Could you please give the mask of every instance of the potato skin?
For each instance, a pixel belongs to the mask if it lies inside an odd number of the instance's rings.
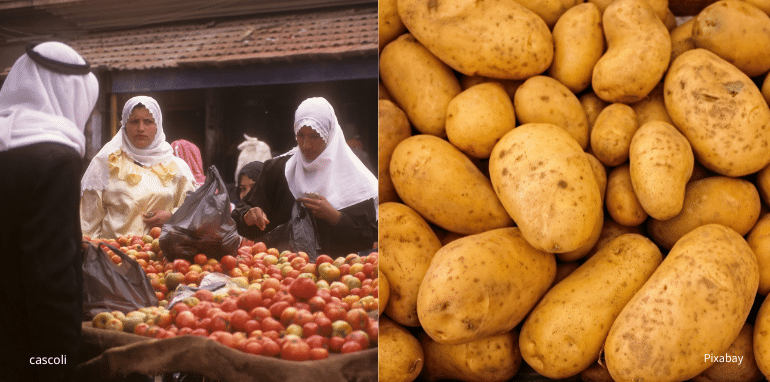
[[[688,183],[685,189],[685,197],[682,210],[679,214],[665,221],[654,219],[649,219],[648,232],[651,238],[661,247],[669,249],[684,235],[695,228],[706,224],[715,223],[721,224],[733,229],[743,236],[747,234],[754,225],[759,217],[761,206],[760,198],[755,186],[750,182],[742,179],[720,176],[712,176]]]
[[[593,68],[604,52],[604,38],[602,26],[602,16],[597,7],[591,3],[583,3],[566,10],[553,27],[554,51],[553,61],[548,71],[549,76],[559,81],[576,94],[582,92],[590,85]]]
[[[492,229],[510,226],[514,223],[498,199],[488,178],[459,150],[446,141],[431,135],[422,134],[410,137],[401,142],[394,151],[391,161],[391,178],[398,193],[402,200],[430,222],[452,232],[464,234],[481,233]]]
[[[770,374],[770,299],[766,298],[762,303],[756,317],[754,325],[753,344],[755,360],[759,369],[767,379]]]
[[[379,239],[380,258],[379,269],[387,278],[389,289],[389,296],[385,313],[392,319],[402,325],[412,327],[420,325],[417,314],[417,298],[421,282],[430,265],[432,258],[441,247],[441,243],[425,220],[416,212],[409,207],[400,203],[388,202],[379,205]]]
[[[602,99],[611,103],[631,103],[639,101],[648,94],[662,78],[668,67],[671,54],[671,40],[667,29],[648,3],[643,0],[616,0],[609,5],[603,14],[603,25],[608,49],[594,67],[592,77],[593,90]]]
[[[477,75],[502,79],[523,79],[546,71],[552,62],[553,54],[553,40],[550,30],[542,18],[514,1],[490,0],[479,2],[472,0],[444,1],[406,0],[398,0],[398,10],[404,24],[415,37],[440,59],[455,70],[466,75]]]
[[[488,158],[494,146],[500,138],[516,126],[516,118],[512,101],[501,84],[493,82],[485,82],[463,91],[450,102],[447,109],[446,128],[448,140],[456,147],[473,158],[483,159]]]
[[[664,82],[664,96],[667,109],[674,124],[690,142],[697,161],[705,167],[722,175],[737,177],[751,174],[758,171],[770,163],[770,109],[752,80],[733,65],[705,49],[693,49],[682,54],[672,63]]]
[[[634,135],[639,126],[636,113],[632,107],[628,105],[620,103],[613,103],[604,108],[598,116],[591,130],[590,139],[591,149],[595,156],[606,166],[614,167],[625,163],[628,159],[629,146]]]
[[[379,320],[378,352],[379,356],[378,368],[379,382],[412,382],[418,377],[424,366],[424,353],[418,339],[402,326],[382,315]]]
[[[553,379],[567,378],[578,374],[598,359],[606,337],[613,322],[626,304],[648,279],[662,261],[662,253],[652,241],[638,234],[625,234],[616,238],[563,280],[548,291],[524,322],[520,335],[520,346],[523,359],[540,374]]]
[[[418,335],[418,339],[422,345],[425,357],[425,362],[421,376],[430,381],[445,379],[461,380],[468,382],[502,382],[507,381],[515,375],[521,366],[521,356],[518,345],[518,334],[515,330],[485,337],[462,344],[452,345],[440,344],[423,332]]]
[[[380,79],[397,105],[407,114],[412,125],[421,133],[435,135],[443,138],[446,134],[445,129],[446,109],[449,103],[461,90],[459,81],[452,70],[435,56],[409,33],[405,33],[384,47],[380,55]]]
[[[694,377],[710,366],[712,362],[704,362],[704,354],[724,354],[738,335],[753,305],[759,279],[757,262],[750,248],[741,235],[729,228],[718,224],[709,224],[695,229],[680,239],[650,278],[623,309],[611,328],[605,344],[605,358],[607,367],[615,381],[683,381]]]
[[[753,346],[753,336],[754,328],[750,323],[745,323],[738,336],[733,342],[725,353],[725,355],[740,357],[741,363],[731,362],[717,362],[697,376],[691,382],[759,382],[763,377],[755,361]]]
[[[589,160],[576,141],[563,129],[555,125],[530,123],[521,125],[505,135],[495,147],[490,158],[489,171],[492,184],[500,200],[527,239],[534,247],[547,252],[558,253],[573,251],[590,239],[596,222],[602,215],[601,195]]]
[[[537,250],[526,241],[517,227],[493,230],[455,240],[443,247],[436,253],[420,287],[417,304],[419,320],[424,330],[434,341],[444,344],[458,344],[509,331],[519,324],[550,286],[555,276],[556,262],[554,255]]]
[[[770,214],[764,214],[756,223],[747,236],[746,239],[756,256],[759,267],[760,278],[758,290],[758,294],[765,296],[770,292]]]
[[[648,122],[657,121],[665,122],[672,125],[673,123],[666,109],[663,93],[663,82],[659,82],[655,87],[647,96],[641,100],[630,105],[636,113],[638,124],[638,126],[642,126]]]
[[[685,52],[696,48],[695,43],[692,37],[693,24],[695,19],[693,17],[675,28],[670,33],[672,43],[671,62],[672,62],[680,55]]]
[[[733,0],[721,0],[703,9],[693,20],[692,38],[697,48],[707,49],[734,65],[748,76],[753,77],[767,73],[770,69],[770,57],[767,53],[770,49],[770,17],[757,7],[745,1]]]
[[[380,0],[378,3],[378,27],[379,47],[380,53],[386,44],[392,41],[400,35],[406,32],[406,28],[397,12],[397,0]]]
[[[561,127],[566,131],[578,142],[582,149],[588,148],[589,130],[587,118],[578,98],[571,90],[554,78],[543,76],[533,76],[524,82],[517,90],[513,100],[517,118],[521,124],[536,123],[549,123]]]
[[[390,162],[393,151],[399,142],[411,136],[411,126],[405,113],[396,105],[392,102],[387,100],[378,100],[378,173],[379,199],[380,203],[400,201],[390,177]]]
[[[686,186],[691,177],[694,165],[694,156],[690,145],[686,138],[673,126],[665,122],[652,121],[639,128],[632,140],[629,152],[629,161],[632,186],[637,198],[647,214],[658,220],[667,220],[680,213],[684,202]]]
[[[641,204],[634,191],[631,176],[629,164],[626,164],[613,168],[608,175],[607,191],[605,201],[607,211],[614,221],[622,225],[631,227],[640,225],[649,217]]]

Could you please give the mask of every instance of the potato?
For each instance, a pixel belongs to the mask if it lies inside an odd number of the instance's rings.
[[[548,71],[548,75],[562,83],[574,93],[582,92],[590,85],[593,68],[596,63],[604,52],[604,38],[601,20],[602,16],[597,7],[591,3],[582,3],[567,10],[557,22],[553,28],[554,52],[553,61]]]
[[[476,75],[504,79],[523,79],[546,71],[550,65],[553,57],[553,40],[549,27],[538,15],[513,1],[497,0],[489,0],[481,2],[466,0],[450,2],[426,2],[422,0],[398,0],[398,11],[408,30],[437,57],[455,70],[466,75]]]
[[[693,49],[682,54],[672,63],[664,83],[664,94],[666,106],[674,124],[690,142],[697,161],[705,167],[722,175],[737,177],[751,174],[758,171],[770,163],[770,109],[753,81],[733,65],[705,49]]]
[[[596,362],[591,365],[580,373],[580,379],[584,382],[615,382],[610,375],[603,363]]]
[[[756,317],[754,325],[753,342],[754,357],[758,367],[766,379],[770,376],[770,299],[765,298],[762,303]]]
[[[629,161],[631,181],[635,195],[647,214],[658,220],[667,220],[680,213],[684,202],[686,186],[691,177],[694,165],[694,158],[690,144],[684,136],[673,126],[665,122],[657,121],[652,121],[639,128],[632,140],[629,152]]]
[[[409,207],[399,203],[389,202],[380,204],[379,209],[379,231],[378,246],[380,250],[379,270],[386,276],[389,288],[389,296],[385,313],[392,319],[402,325],[409,326],[420,326],[417,314],[417,297],[422,280],[429,267],[434,254],[441,248],[441,244],[425,220]]]
[[[504,88],[510,99],[512,100],[518,87],[525,81],[521,80],[497,79],[487,77],[479,76],[471,76],[461,75],[460,80],[462,90],[466,90],[473,86],[483,83],[488,82],[495,82],[501,84]]]
[[[446,135],[445,130],[446,109],[450,101],[461,91],[459,81],[451,69],[436,57],[409,33],[405,33],[383,48],[380,58],[380,78],[397,105],[407,114],[411,123],[419,132],[443,137]]]
[[[589,130],[587,118],[578,98],[565,86],[555,79],[545,76],[534,76],[525,81],[517,90],[513,100],[517,118],[521,124],[536,123],[549,123],[561,127],[566,131],[577,141],[581,148],[585,149],[588,145]]]
[[[672,218],[664,221],[653,219],[649,220],[648,229],[650,237],[660,246],[667,249],[671,248],[684,235],[697,227],[712,223],[722,224],[733,229],[743,236],[747,234],[754,225],[759,217],[761,205],[760,198],[755,186],[750,182],[742,179],[719,176],[714,176],[687,183],[685,190],[685,197],[681,213]]]
[[[517,0],[516,2],[522,5],[542,18],[546,23],[548,27],[552,29],[565,12],[583,2],[579,0]]]
[[[379,50],[381,52],[385,45],[392,41],[400,35],[406,32],[406,28],[401,20],[397,10],[397,0],[380,0],[378,3],[378,22]]]
[[[665,19],[662,20],[670,34],[672,30],[676,28],[677,24],[677,20],[675,15],[668,9],[666,13]]]
[[[382,315],[384,311],[389,299],[389,284],[387,280],[387,276],[380,270],[378,270],[378,315]]]
[[[753,341],[753,335],[754,327],[746,322],[740,331],[738,336],[733,342],[724,354],[715,354],[712,356],[724,356],[722,361],[718,361],[693,379],[692,382],[756,382],[762,380],[763,376],[758,367],[754,358]]]
[[[760,278],[758,290],[759,294],[765,296],[770,292],[770,214],[764,214],[756,223],[752,228],[746,238],[747,242],[752,249],[757,259],[759,268]]]
[[[770,205],[770,165],[760,170],[756,175],[756,185],[761,196],[762,201],[766,204]]]
[[[665,20],[668,10],[668,0],[648,0],[647,2],[652,8],[661,21]],[[605,11],[611,3],[615,2],[615,0],[589,0],[589,2],[594,3],[599,9],[603,15]]]
[[[606,169],[602,163],[592,154],[586,152],[586,155],[592,167],[593,172],[598,184],[601,198],[603,205],[606,192],[607,180],[607,174]]]
[[[446,128],[448,140],[456,147],[471,157],[484,159],[488,158],[494,146],[503,135],[514,128],[516,124],[516,120],[513,103],[501,84],[493,82],[485,82],[463,91],[450,102],[447,109]]]
[[[630,105],[636,113],[638,124],[639,127],[649,122],[656,121],[665,122],[672,125],[673,123],[666,109],[663,93],[663,82],[659,82],[648,96],[637,102]]]
[[[593,91],[602,99],[611,103],[631,103],[636,102],[647,96],[660,80],[668,67],[671,54],[671,41],[668,31],[651,6],[643,0],[615,0],[605,11],[603,17],[604,31],[608,49],[594,67],[592,77]]]
[[[763,82],[761,92],[763,97],[768,104],[770,104],[770,74],[768,74],[765,78]]]
[[[592,152],[604,165],[613,167],[625,163],[628,159],[629,149],[632,138],[639,126],[636,113],[632,107],[628,105],[620,103],[613,103],[602,110],[593,126],[590,136],[590,141]]]
[[[393,101],[387,89],[382,82],[383,81],[378,81],[378,100],[387,100],[392,102]]]
[[[528,316],[522,327],[519,342],[523,359],[539,374],[555,379],[567,378],[578,374],[599,358],[606,337],[612,324],[626,304],[643,285],[662,261],[662,254],[655,244],[643,236],[635,234],[626,234],[616,238],[563,280],[550,289]]]
[[[379,382],[410,382],[416,380],[421,372],[424,365],[424,352],[417,338],[406,329],[397,323],[392,321],[385,316],[381,316],[379,320],[378,351],[379,359],[378,366]]]
[[[586,256],[596,244],[600,237],[604,223],[604,217],[602,213],[601,218],[597,219],[589,239],[583,245],[572,251],[556,254],[557,258],[562,261],[571,262],[579,260]],[[603,165],[590,153],[585,154],[591,163],[595,178],[599,187],[602,204],[604,203],[604,199],[607,181],[606,171]]]
[[[464,234],[481,233],[492,229],[510,226],[514,223],[497,197],[489,179],[484,176],[463,153],[446,141],[430,135],[423,134],[410,137],[400,143],[394,151],[391,161],[391,178],[401,199],[427,220],[449,231]]]
[[[591,257],[599,250],[605,246],[615,238],[621,235],[629,233],[634,233],[642,235],[646,233],[642,226],[636,226],[630,227],[621,225],[608,217],[606,217],[598,240],[586,257],[586,259]]]
[[[519,324],[550,286],[555,276],[556,264],[554,255],[536,249],[527,242],[518,227],[498,229],[458,239],[441,248],[436,254],[424,278],[419,291],[417,305],[419,320],[424,330],[434,341],[444,344],[458,344],[468,342],[484,337],[509,331]]]
[[[746,0],[746,2],[753,5],[761,10],[766,14],[770,15],[770,0]]]
[[[600,98],[593,92],[587,92],[579,97],[579,100],[586,114],[589,125],[589,137],[595,123],[600,113],[609,103],[608,103]]]
[[[770,16],[755,6],[745,1],[733,0],[721,0],[703,9],[693,20],[692,38],[696,47],[706,49],[734,65],[750,77],[766,74],[770,69],[770,22]]]
[[[696,48],[695,43],[692,37],[693,24],[695,19],[692,18],[677,26],[675,29],[671,31],[670,35],[672,43],[671,62],[672,62],[680,55],[685,52]]]
[[[631,176],[629,164],[626,164],[613,168],[608,175],[607,191],[605,201],[606,207],[609,214],[615,222],[627,226],[637,226],[643,223],[647,219],[648,215],[634,192]]]
[[[470,382],[504,382],[512,378],[517,372],[521,364],[521,356],[518,344],[518,335],[516,331],[509,331],[460,344],[452,345],[440,344],[423,332],[418,335],[418,339],[422,345],[425,357],[425,362],[421,376],[426,380],[431,381],[446,379],[458,380]]]
[[[582,246],[591,238],[596,222],[602,215],[601,195],[589,160],[576,141],[563,129],[553,124],[523,124],[505,135],[495,147],[490,158],[489,171],[494,190],[528,242],[536,248],[547,252],[560,253],[572,251]]]
[[[758,266],[751,249],[741,235],[730,228],[717,224],[709,224],[694,229],[679,240],[650,278],[626,305],[611,327],[605,345],[605,360],[609,371],[615,381],[683,381],[694,377],[709,367],[714,360],[703,360],[706,354],[724,355],[741,330],[752,308],[758,285]]]
[[[393,150],[403,140],[411,136],[411,126],[405,113],[397,106],[393,102],[386,100],[378,100],[378,157],[379,201],[380,203],[400,201],[390,177],[390,162]]]

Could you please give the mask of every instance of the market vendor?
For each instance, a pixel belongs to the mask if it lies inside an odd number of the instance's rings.
[[[314,219],[322,253],[336,257],[371,249],[377,238],[377,180],[347,145],[333,108],[326,99],[317,97],[304,100],[295,112],[294,131],[298,145],[287,153],[265,162],[259,180],[238,204],[232,215],[237,224],[239,234],[255,241],[278,226],[290,220],[295,201],[300,201],[310,212]]]
[[[240,170],[237,177],[238,183],[237,188],[238,196],[238,200],[243,199],[255,183],[259,180],[263,167],[263,162],[259,161],[253,161],[243,166]]]
[[[115,136],[93,158],[82,179],[80,212],[82,233],[93,238],[115,238],[122,235],[148,234],[151,228],[162,226],[182,203],[189,192],[195,189],[195,178],[186,162],[175,156],[172,147],[166,140],[162,123],[162,115],[158,104],[152,97],[139,96],[129,99],[123,109],[121,127]]]
[[[27,52],[14,63],[0,91],[0,218],[0,258],[3,264],[0,288],[0,381],[73,381],[80,348],[83,296],[81,236],[78,212],[79,196],[79,182],[85,150],[84,129],[97,100],[99,89],[98,81],[87,62],[72,48],[58,41],[28,45]]]

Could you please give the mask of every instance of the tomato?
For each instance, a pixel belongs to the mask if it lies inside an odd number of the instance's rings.
[[[264,290],[268,288],[272,288],[276,291],[280,289],[280,285],[281,281],[276,278],[271,277],[266,279],[262,282],[262,290]]]
[[[341,352],[342,347],[345,343],[345,342],[344,338],[337,336],[333,336],[329,339],[328,346],[329,350],[333,352]]]
[[[262,304],[262,294],[259,290],[253,289],[239,295],[236,301],[238,308],[248,311],[250,311],[255,308]]]
[[[260,253],[267,252],[267,247],[265,243],[263,242],[256,242],[252,247],[252,254],[256,254]]]
[[[344,343],[341,348],[341,353],[350,353],[357,352],[363,350],[363,348],[360,343],[359,343],[355,341],[350,341]]]
[[[312,348],[328,348],[329,339],[320,335],[316,334],[306,337],[305,342]]]
[[[280,318],[283,311],[291,305],[288,301],[280,301],[273,303],[269,308],[269,310],[271,314],[274,318]]]
[[[257,330],[261,330],[261,326],[260,322],[252,319],[251,319],[246,322],[245,327],[245,333],[251,333]]]
[[[350,324],[353,330],[366,330],[368,326],[369,322],[369,317],[365,310],[361,308],[355,308],[347,312],[345,320]]]
[[[207,317],[206,317],[198,320],[194,329],[201,329],[199,328],[207,329],[209,326],[212,320],[211,318]]]
[[[230,322],[231,327],[237,330],[245,331],[246,327],[246,322],[252,319],[248,312],[242,309],[237,309],[231,313]]]
[[[278,356],[281,352],[281,347],[273,339],[269,338],[262,338],[261,343],[263,350],[262,355],[267,356],[274,356],[272,357]]]
[[[211,321],[207,329],[212,332],[221,331],[229,331],[230,327],[230,317],[228,313],[221,312],[211,317]]]
[[[288,335],[284,337],[284,341],[282,345],[280,355],[282,359],[297,361],[304,361],[310,359],[310,346],[299,337],[292,335]]]
[[[205,289],[200,289],[196,291],[194,295],[199,301],[203,302],[207,301],[209,302],[213,300],[213,294],[214,293],[209,290]]]
[[[234,256],[230,255],[224,255],[220,261],[220,263],[223,269],[229,272],[231,270],[236,268],[237,264],[237,260]]]
[[[280,316],[280,322],[285,326],[287,326],[293,323],[294,323],[294,318],[298,311],[295,307],[291,306],[289,306],[283,310]]]
[[[339,320],[344,320],[346,317],[346,312],[344,308],[341,304],[331,303],[327,303],[324,309],[325,315],[333,322]]]
[[[310,359],[315,360],[320,360],[325,359],[329,357],[329,353],[328,349],[324,348],[311,348],[309,352]]]
[[[272,317],[266,317],[268,318],[264,318],[261,322],[262,330],[265,331],[273,331],[280,332],[284,330],[285,328],[279,321]]]
[[[348,334],[345,338],[346,342],[354,341],[360,344],[362,349],[366,349],[369,347],[370,343],[369,335],[365,332],[361,330],[355,330]]]
[[[294,280],[290,285],[289,291],[292,295],[298,299],[304,300],[308,300],[316,295],[318,289],[315,282],[311,279],[306,277],[302,277]]]
[[[263,345],[257,340],[253,339],[251,340],[247,340],[246,344],[244,345],[243,350],[248,353],[256,355],[263,355]]]
[[[165,299],[165,294],[159,291],[156,291],[155,294],[156,294],[156,298],[160,301]]]
[[[211,334],[210,333],[207,329],[203,328],[198,328],[193,330],[188,334],[199,336],[207,337]]]
[[[376,344],[378,341],[379,321],[376,319],[371,319],[369,325],[369,329],[368,327],[367,333],[372,344]]]
[[[195,271],[188,271],[185,275],[184,283],[188,285],[197,283],[200,275],[200,273]]]
[[[323,254],[322,254],[318,256],[315,261],[316,265],[318,265],[324,263],[331,263],[334,261],[333,260],[330,256]]]
[[[333,322],[322,312],[317,312],[315,316],[314,321],[318,326],[317,333],[325,337],[330,337],[332,333],[333,328],[332,326]]]
[[[205,254],[199,253],[194,256],[194,263],[202,266],[206,264],[208,260],[207,256]]]
[[[303,332],[303,336],[307,338],[314,335],[318,335],[318,331],[319,325],[315,322],[311,321],[306,323],[302,325]]]
[[[296,313],[295,313],[293,318],[293,322],[301,326],[305,324],[313,321],[314,319],[313,313],[306,309],[297,309]]]
[[[182,335],[187,335],[192,333],[193,329],[191,328],[182,328],[178,330],[177,335],[181,336]]]
[[[181,272],[179,273],[185,274],[189,271],[190,263],[189,261],[182,259],[177,259],[173,261],[172,271],[173,270],[176,272]]]

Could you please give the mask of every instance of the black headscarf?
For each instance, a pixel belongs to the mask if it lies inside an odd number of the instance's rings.
[[[248,163],[242,167],[238,174],[237,178],[239,182],[242,175],[245,175],[251,179],[256,183],[258,182],[261,173],[263,168],[263,162],[257,161],[252,162]]]

